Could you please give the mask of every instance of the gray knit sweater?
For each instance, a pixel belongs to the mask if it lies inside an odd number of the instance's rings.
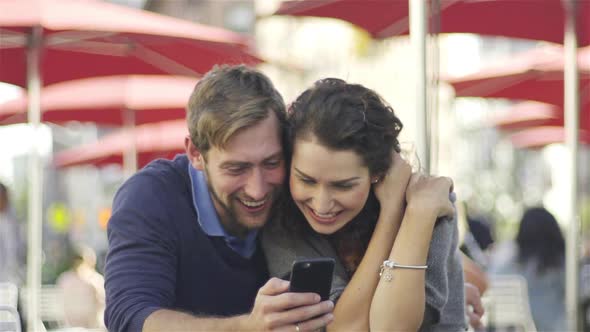
[[[462,331],[466,329],[463,274],[460,254],[457,248],[458,238],[458,233],[456,221],[446,220],[438,220],[434,228],[427,261],[428,267],[426,274],[426,307],[423,323],[420,331]],[[288,277],[293,260],[300,258],[331,257],[336,260],[335,270],[330,299],[336,302],[349,281],[347,274],[334,249],[326,238],[319,234],[312,233],[304,237],[293,232],[288,231],[276,225],[269,225],[262,234],[262,246],[265,253],[270,275],[276,277],[284,278]]]

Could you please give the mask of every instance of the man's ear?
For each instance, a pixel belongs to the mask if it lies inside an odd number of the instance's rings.
[[[192,141],[189,136],[186,136],[184,142],[186,154],[190,162],[194,168],[201,171],[205,169],[205,160],[203,154],[196,148],[192,142]]]

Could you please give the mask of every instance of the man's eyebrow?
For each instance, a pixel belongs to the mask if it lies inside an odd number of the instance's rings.
[[[248,162],[232,161],[226,161],[222,163],[221,163],[219,167],[223,169],[226,169],[234,167],[245,167],[250,165],[252,164]]]
[[[264,159],[264,161],[266,161],[274,159],[283,159],[283,152],[278,152]]]
[[[330,183],[335,184],[342,184],[356,180],[360,179],[361,178],[357,176],[346,179],[344,179],[335,181],[331,181]],[[308,175],[295,167],[293,167],[294,169],[300,176],[311,179],[315,179],[313,177]]]
[[[219,168],[225,169],[235,167],[245,167],[253,165],[251,162],[241,161],[228,160],[220,164]],[[274,159],[278,158],[282,159],[283,158],[283,154],[282,152],[278,152],[264,159],[263,163],[264,162]]]

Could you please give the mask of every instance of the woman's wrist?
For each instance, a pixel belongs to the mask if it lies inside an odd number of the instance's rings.
[[[423,206],[422,204],[418,204],[410,202],[406,207],[405,212],[405,216],[414,219],[418,222],[422,223],[422,224],[430,222],[430,223],[434,224],[437,218],[437,214],[431,208]]]
[[[381,204],[380,213],[380,219],[383,218],[392,222],[398,221],[400,224],[401,222],[405,207],[405,202],[402,201],[398,203],[396,202],[392,202],[389,204]]]

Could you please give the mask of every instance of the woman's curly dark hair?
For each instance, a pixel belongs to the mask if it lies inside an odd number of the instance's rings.
[[[288,108],[288,127],[287,138],[289,147],[293,147],[295,139],[311,135],[315,136],[323,146],[336,150],[347,150],[352,149],[361,157],[372,176],[384,174],[389,168],[392,160],[391,155],[392,151],[400,151],[399,143],[397,138],[403,126],[400,120],[396,117],[392,108],[374,91],[358,84],[349,84],[340,79],[327,78],[317,81],[314,86],[302,93]]]
[[[317,81],[313,86],[302,93],[288,108],[287,154],[290,158],[296,140],[315,137],[320,144],[332,150],[353,150],[359,155],[368,169],[371,176],[383,176],[391,166],[393,151],[400,152],[398,137],[403,125],[390,106],[374,91],[358,84],[350,84],[340,79],[328,78]],[[355,270],[363,256],[375,226],[379,213],[379,204],[373,192],[371,192],[363,210],[349,223],[345,227],[329,237],[350,272]],[[289,225],[308,231],[312,231],[304,217],[291,201],[290,206],[283,210],[287,214],[280,219]]]

